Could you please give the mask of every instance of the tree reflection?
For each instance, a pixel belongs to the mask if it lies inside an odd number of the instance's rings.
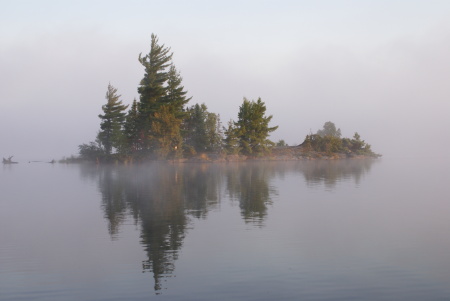
[[[222,170],[221,165],[209,164],[189,164],[184,167],[184,193],[186,209],[188,213],[196,218],[206,218],[207,213],[209,211],[217,206],[220,200],[220,190],[222,179]]]
[[[161,278],[168,277],[174,272],[174,262],[178,257],[178,251],[181,249],[187,226],[187,218],[184,212],[183,199],[183,183],[182,174],[173,166],[158,166],[149,172],[142,173],[141,181],[127,186],[131,190],[134,197],[129,200],[134,202],[140,218],[142,227],[141,242],[147,254],[148,259],[143,262],[143,270],[153,272],[155,283],[155,291],[161,290]]]
[[[105,217],[109,221],[108,230],[113,240],[117,238],[120,224],[122,224],[126,217],[125,213],[127,208],[124,193],[124,183],[117,178],[118,176],[110,166],[108,166],[99,171],[99,187],[102,197],[102,206]]]
[[[347,160],[321,160],[306,162],[303,163],[299,168],[303,174],[307,185],[311,186],[315,186],[323,184],[327,189],[333,189],[336,185],[338,183],[345,180],[353,179],[357,185],[360,183],[362,177],[369,172],[374,161],[373,159],[351,159]]]
[[[82,176],[86,178],[97,178],[102,200],[101,206],[104,212],[104,217],[109,221],[108,230],[113,240],[118,238],[120,225],[126,220],[127,216],[132,216],[136,224],[141,224],[141,243],[147,255],[147,259],[142,262],[143,271],[153,273],[154,279],[154,288],[157,293],[162,289],[162,281],[173,274],[176,261],[188,228],[189,220],[189,215],[195,218],[206,218],[208,211],[219,203],[220,174],[213,165],[188,165],[151,164],[140,166],[93,166],[83,165],[81,169]]]
[[[272,204],[272,197],[277,191],[269,185],[270,180],[275,176],[275,171],[274,164],[266,163],[250,163],[248,164],[242,164],[231,166],[227,169],[226,177],[227,181],[227,191],[231,199],[238,200],[242,215],[245,221],[254,223],[262,226],[267,213],[267,205]]]
[[[136,166],[103,166],[81,165],[81,176],[86,179],[97,181],[101,197],[101,207],[108,222],[108,230],[112,240],[119,239],[120,227],[127,219],[132,218],[136,225],[140,225],[141,244],[147,254],[142,263],[143,272],[153,272],[154,288],[157,293],[162,289],[162,282],[173,275],[176,261],[183,244],[184,239],[191,224],[189,219],[206,219],[210,211],[218,207],[224,192],[232,200],[237,201],[244,221],[262,227],[268,214],[268,208],[279,193],[273,183],[275,178],[282,179],[289,173],[299,173],[303,175],[308,186],[315,186],[323,184],[328,188],[333,188],[340,180],[353,178],[357,184],[370,169],[373,161],[361,160],[344,161],[284,162],[264,162],[221,164],[151,164]]]

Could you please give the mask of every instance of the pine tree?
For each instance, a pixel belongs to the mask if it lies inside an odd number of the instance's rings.
[[[170,48],[158,44],[158,39],[156,35],[152,34],[151,39],[151,46],[150,53],[145,56],[139,55],[139,62],[145,67],[145,73],[143,78],[140,82],[140,86],[138,88],[138,92],[140,95],[140,100],[138,109],[140,117],[140,134],[143,139],[141,148],[149,149],[150,145],[147,137],[150,135],[152,120],[159,107],[162,103],[161,100],[167,93],[166,81],[167,83],[169,76],[167,69],[171,64],[172,54],[170,52]]]
[[[240,147],[245,155],[260,155],[269,151],[269,148],[275,144],[268,139],[269,133],[275,131],[279,126],[269,127],[269,123],[272,119],[272,115],[268,116],[265,116],[266,107],[259,97],[256,102],[252,101],[249,101],[245,98],[239,110],[238,116],[238,120],[235,124]]]
[[[342,137],[341,136],[341,131],[340,129],[336,129],[336,127],[334,123],[330,121],[326,122],[325,122],[323,126],[323,129],[317,131],[317,135],[320,135],[321,137],[330,136],[338,138]]]
[[[99,117],[102,121],[100,126],[101,130],[98,134],[98,138],[105,151],[107,155],[111,154],[113,148],[120,150],[123,145],[124,145],[122,129],[126,114],[123,112],[127,109],[128,105],[123,105],[120,99],[121,95],[117,95],[117,89],[110,84],[108,84],[107,92],[105,98],[107,99],[107,103],[101,107],[104,113],[104,115],[100,114]]]
[[[208,145],[207,150],[210,151],[217,152],[221,151],[222,147],[223,133],[222,135],[220,116],[221,115],[213,113],[208,111],[207,116],[205,121],[206,127],[206,134],[208,142]]]
[[[149,54],[144,57],[139,56],[139,61],[145,68],[145,74],[138,89],[140,96],[140,100],[138,108],[140,119],[138,137],[137,141],[141,144],[140,149],[151,150],[159,153],[160,156],[167,153],[167,141],[161,137],[162,133],[170,133],[171,147],[175,147],[181,151],[182,147],[177,141],[182,141],[182,135],[180,131],[180,126],[187,115],[184,107],[191,98],[187,98],[187,93],[182,84],[182,77],[171,62],[173,54],[170,52],[170,48],[160,45],[156,36],[152,34],[151,49]],[[166,127],[163,131],[160,126],[162,123]]]
[[[140,133],[140,118],[138,110],[138,104],[135,98],[131,107],[126,116],[124,127],[124,132],[127,142],[127,147],[128,151],[132,153],[140,150],[141,144],[141,140],[139,135]]]
[[[151,125],[152,129],[150,137],[155,144],[155,152],[158,158],[161,159],[176,158],[181,156],[182,150],[182,139],[180,133],[180,126],[181,122],[179,119],[175,118],[174,114],[170,112],[169,106],[162,105],[159,109],[154,115]]]
[[[168,74],[167,84],[166,91],[166,95],[161,98],[161,102],[165,105],[168,105],[174,114],[176,118],[181,119],[186,116],[186,111],[184,107],[190,100],[192,97],[188,98],[186,97],[187,91],[184,90],[184,86],[182,86],[182,78],[180,74],[176,69],[174,65],[172,64],[169,69]]]
[[[184,141],[186,145],[192,148],[197,152],[204,152],[207,146],[206,127],[205,121],[207,113],[207,108],[205,104],[196,104],[187,109],[188,116],[184,124]]]
[[[234,121],[230,120],[228,123],[228,127],[224,129],[225,138],[224,139],[224,145],[226,153],[232,155],[238,154],[241,150],[239,144],[238,132]]]
[[[187,109],[188,116],[185,121],[184,126],[184,141],[187,146],[193,148],[196,152],[215,151],[219,151],[221,147],[222,136],[220,122],[220,116],[214,113],[208,112],[206,104],[197,104]]]

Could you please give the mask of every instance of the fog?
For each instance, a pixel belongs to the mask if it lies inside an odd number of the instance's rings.
[[[0,28],[0,157],[14,156],[17,161],[60,159],[65,156],[76,155],[80,144],[94,140],[99,129],[101,108],[108,83],[116,87],[127,105],[138,97],[137,87],[145,72],[137,60],[139,53],[147,54],[150,49],[150,34],[157,34],[160,42],[171,48],[174,53],[173,61],[183,78],[183,83],[192,99],[189,105],[205,103],[210,111],[220,114],[223,124],[236,117],[243,97],[256,100],[259,96],[266,103],[267,113],[273,115],[272,124],[280,127],[270,136],[273,141],[283,139],[290,145],[301,143],[307,133],[317,131],[327,121],[333,121],[346,137],[357,131],[373,150],[386,156],[444,156],[449,147],[450,109],[448,80],[450,76],[450,22],[448,18],[450,2],[444,1],[320,1],[229,1],[220,3],[204,1],[94,1],[67,2],[63,1],[1,1]]]

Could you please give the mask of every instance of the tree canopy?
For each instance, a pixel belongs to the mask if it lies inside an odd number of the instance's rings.
[[[238,139],[239,146],[244,154],[249,155],[260,155],[268,152],[270,147],[274,145],[274,143],[268,139],[270,133],[276,130],[279,126],[268,127],[273,115],[265,116],[266,108],[265,104],[259,97],[257,101],[250,101],[244,97],[242,104],[239,109],[237,122],[235,122],[236,131],[236,135]]]
[[[364,141],[356,131],[352,139],[348,138],[341,138],[341,133],[340,129],[336,129],[334,123],[329,121],[325,123],[323,129],[318,131],[316,134],[307,135],[304,141],[301,145],[308,151],[321,152],[329,154],[336,153],[341,153],[349,156],[358,155],[362,155],[374,157],[379,157],[380,155],[376,154],[371,150],[371,146]]]
[[[101,107],[104,113],[99,115],[99,117],[101,119],[100,130],[98,134],[98,139],[107,155],[111,154],[113,148],[120,150],[124,143],[123,127],[126,115],[125,111],[129,105],[123,105],[120,99],[121,95],[117,95],[117,89],[110,84],[108,86],[106,96],[107,103]]]
[[[334,123],[330,121],[324,123],[323,128],[317,131],[317,135],[321,136],[322,137],[328,136],[340,138],[341,136],[341,131],[340,129],[336,129],[336,127]]]
[[[171,49],[160,43],[158,37],[152,33],[149,53],[145,55],[139,53],[138,60],[145,70],[137,88],[139,98],[132,101],[131,106],[123,104],[117,89],[109,83],[106,94],[106,104],[102,105],[103,114],[99,114],[100,126],[95,142],[79,145],[79,151],[81,158],[92,160],[174,159],[205,153],[240,155],[255,157],[270,154],[275,143],[268,138],[279,126],[270,126],[273,115],[266,115],[266,104],[259,98],[251,101],[244,97],[238,112],[236,121],[230,120],[226,127],[222,127],[219,114],[209,112],[205,103],[187,106],[192,97],[188,97],[188,93],[183,84],[183,78],[175,66]],[[308,135],[302,145],[310,150],[330,153],[335,152],[342,152],[356,154],[371,154],[370,146],[362,140],[357,132],[352,139],[341,137],[341,130],[328,120],[315,134]],[[287,143],[281,138],[276,146],[288,148]]]

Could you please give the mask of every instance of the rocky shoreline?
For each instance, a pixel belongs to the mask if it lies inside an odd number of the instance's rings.
[[[287,146],[285,147],[274,147],[270,155],[255,157],[240,155],[225,155],[214,153],[205,153],[189,158],[174,160],[172,160],[177,162],[182,163],[230,162],[257,161],[299,161],[322,160],[336,160],[352,158],[356,159],[371,158],[378,158],[382,156],[377,154],[369,155],[362,155],[350,153],[331,153],[311,151],[302,146]]]
[[[231,155],[220,153],[201,153],[188,158],[171,159],[161,160],[173,163],[220,163],[243,162],[285,161],[301,161],[324,160],[362,159],[369,158],[378,158],[382,156],[374,153],[370,154],[342,153],[330,153],[314,151],[310,150],[306,147],[300,145],[298,146],[273,147],[271,154],[260,156],[249,156],[237,154]],[[96,159],[96,164],[105,163],[119,163],[127,165],[128,164],[141,163],[149,161],[158,161],[155,159],[134,159],[130,157],[128,158],[118,158],[106,161]],[[73,157],[61,160],[58,163],[81,163],[87,161],[77,157]]]

